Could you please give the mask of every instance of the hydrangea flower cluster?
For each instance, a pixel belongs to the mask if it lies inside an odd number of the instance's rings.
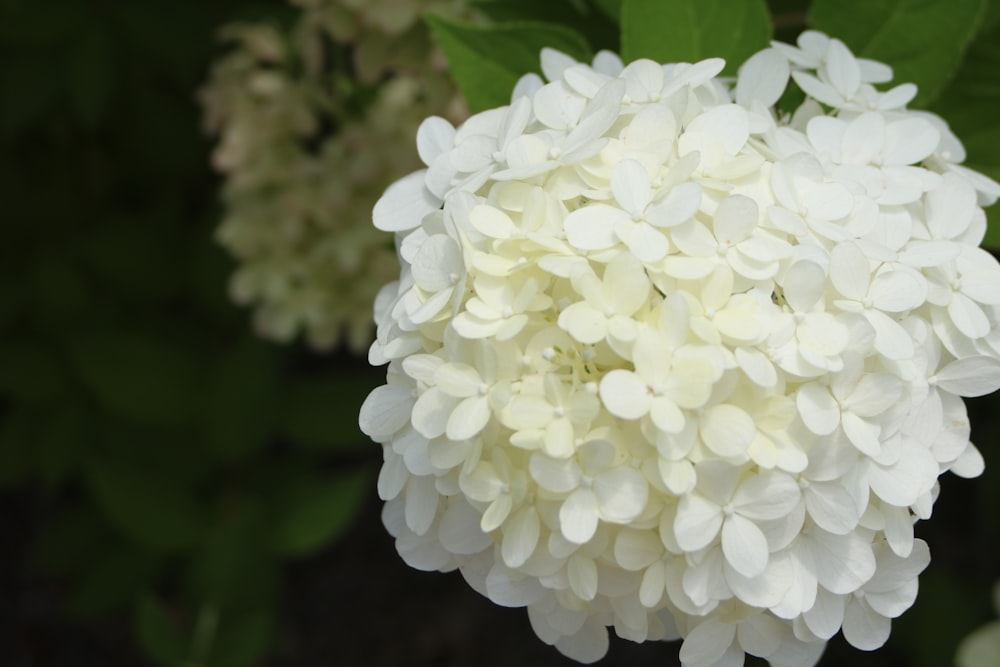
[[[606,654],[609,628],[630,641],[683,638],[679,656],[686,667],[742,665],[747,653],[780,665],[812,665],[838,630],[858,649],[877,649],[889,636],[890,622],[912,604],[930,552],[912,531],[915,520],[929,518],[943,471],[975,477],[983,468],[960,397],[985,394],[1000,386],[1000,265],[980,247],[986,223],[982,207],[1000,196],[1000,185],[960,165],[964,149],[939,117],[905,109],[917,87],[875,88],[892,80],[889,66],[854,57],[843,42],[809,31],[794,46],[777,43],[744,62],[735,81],[720,78],[722,59],[664,65],[601,53],[587,66],[553,50],[541,53],[545,80],[529,74],[516,87],[510,105],[475,115],[458,128],[432,117],[420,126],[416,145],[427,168],[395,182],[373,209],[375,227],[396,233],[403,272],[375,301],[377,335],[369,360],[388,365],[387,384],[371,392],[361,410],[360,427],[384,448],[378,486],[385,524],[407,563],[422,570],[460,570],[472,587],[500,605],[525,607],[538,637],[581,662],[593,662]],[[806,96],[791,116],[775,110],[790,81]]]
[[[216,236],[238,263],[229,288],[235,302],[254,306],[255,328],[264,337],[287,342],[301,333],[314,348],[331,348],[345,338],[354,349],[363,350],[371,339],[370,306],[380,287],[400,272],[390,237],[366,224],[372,206],[388,183],[421,165],[415,150],[408,148],[421,121],[430,114],[443,114],[457,120],[467,115],[443,64],[417,14],[429,5],[461,15],[459,0],[394,0],[392,13],[351,0],[294,0],[303,10],[289,32],[266,24],[227,25],[223,34],[235,47],[214,65],[210,81],[201,92],[207,130],[220,138],[212,162],[226,177],[222,195],[227,209]],[[351,59],[334,57],[333,53],[351,54]],[[387,17],[385,22],[372,21],[374,16]]]

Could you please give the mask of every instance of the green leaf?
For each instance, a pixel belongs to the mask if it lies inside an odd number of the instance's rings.
[[[70,51],[68,62],[68,92],[70,101],[78,116],[87,126],[94,127],[101,121],[109,102],[113,88],[115,75],[115,53],[111,34],[106,23],[96,20],[86,22]]]
[[[290,385],[281,395],[278,429],[280,434],[297,444],[308,448],[325,450],[355,448],[361,445],[368,446],[369,440],[360,430],[358,424],[358,413],[367,394],[379,384],[378,378],[369,374],[343,374],[319,378],[300,378]]]
[[[270,602],[276,589],[279,575],[277,562],[267,547],[270,530],[260,503],[254,498],[243,495],[221,498],[216,518],[206,532],[206,536],[201,546],[190,562],[187,579],[190,598],[209,600],[225,609],[245,608]]]
[[[283,490],[282,496],[277,499],[278,504],[277,515],[274,527],[274,547],[279,554],[291,556],[307,555],[321,548],[344,532],[361,509],[368,491],[369,477],[367,470],[361,469],[307,480],[293,479]]]
[[[201,511],[192,491],[170,480],[139,468],[109,463],[95,463],[88,469],[87,482],[95,500],[110,522],[137,544],[149,549],[162,552],[177,552],[191,549],[202,535]]]
[[[224,617],[220,631],[213,644],[207,667],[250,667],[260,664],[271,646],[275,632],[275,621],[272,608],[258,608],[237,616]]]
[[[0,488],[24,482],[32,474],[36,460],[35,450],[38,434],[38,415],[32,410],[22,408],[8,411],[0,421]]]
[[[46,574],[83,576],[103,556],[109,542],[118,542],[117,537],[92,504],[79,504],[61,508],[59,513],[39,531],[38,541],[33,550],[31,561],[39,566]]]
[[[525,21],[486,26],[459,23],[437,16],[430,15],[425,18],[449,63],[449,70],[473,113],[509,104],[514,85],[521,76],[529,72],[540,72],[540,53],[543,47],[554,48],[580,60],[589,59],[590,49],[584,38],[577,33],[561,25]]]
[[[610,18],[617,22],[620,22],[622,9],[623,0],[594,0],[595,5]]]
[[[84,460],[95,438],[95,420],[93,415],[76,402],[68,402],[48,408],[49,419],[41,425],[38,444],[38,471],[42,481],[50,490],[65,482]]]
[[[617,52],[619,48],[617,18],[622,0],[605,1],[607,8],[598,3],[596,7],[584,0],[550,0],[543,3],[536,0],[473,0],[475,11],[485,13],[493,23],[514,22],[518,21],[543,22],[568,28],[582,35],[594,49],[609,49]]]
[[[108,412],[119,416],[159,425],[176,425],[189,423],[194,416],[200,396],[201,373],[194,355],[180,342],[147,330],[108,329],[78,336],[70,341],[71,358],[82,381]]]
[[[247,334],[237,343],[221,355],[208,380],[204,406],[205,432],[209,448],[225,461],[232,461],[244,458],[263,447],[271,436],[277,379],[277,353],[274,347]]]
[[[621,13],[622,45],[622,56],[625,63],[646,57],[661,63],[694,62],[711,57],[726,58],[725,75],[735,75],[740,65],[752,54],[768,46],[772,33],[770,15],[765,0],[624,0]]]
[[[136,604],[133,614],[133,631],[143,651],[154,660],[165,667],[181,667],[186,659],[189,651],[190,641],[187,635],[160,601],[151,596],[145,596]]]
[[[6,95],[0,105],[0,133],[10,136],[15,135],[47,113],[59,99],[62,92],[62,79],[61,75],[64,65],[61,58],[48,52],[39,53],[22,53],[13,58],[0,63],[0,89],[11,91],[18,90],[18,95]],[[0,26],[4,21],[0,19]]]
[[[95,275],[103,286],[124,297],[147,303],[151,300],[161,300],[174,296],[180,291],[187,276],[176,270],[177,255],[184,249],[178,239],[178,230],[173,217],[169,220],[147,218],[142,220],[131,218],[103,224],[93,229],[81,242],[78,248],[79,256],[87,270]]]
[[[161,558],[142,549],[122,543],[113,543],[105,549],[84,573],[68,601],[69,612],[84,616],[89,616],[111,612],[133,602],[153,581],[162,569],[163,562]]]
[[[14,47],[24,48],[51,47],[75,33],[82,22],[87,21],[88,5],[77,0],[48,0],[44,3],[24,1],[0,4],[0,43]]]
[[[41,321],[55,328],[60,328],[68,322],[85,315],[91,302],[91,297],[86,286],[87,284],[79,268],[67,257],[57,252],[43,252],[35,260],[31,275],[35,309]]]
[[[53,350],[40,342],[26,341],[5,341],[0,344],[0,393],[8,397],[31,402],[39,402],[54,399],[67,388],[66,374]]]
[[[958,69],[966,48],[975,36],[985,11],[986,0],[815,0],[808,15],[812,26],[842,40],[857,55],[887,63],[894,68],[895,83],[912,82],[918,85],[919,93],[912,106],[924,108],[937,98]]]

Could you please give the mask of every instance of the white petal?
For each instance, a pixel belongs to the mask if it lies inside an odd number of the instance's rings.
[[[484,396],[474,396],[463,400],[454,410],[448,419],[445,434],[449,439],[458,441],[470,439],[479,433],[487,424],[492,414],[489,405],[488,399]]]
[[[430,528],[435,518],[440,497],[435,486],[434,476],[411,477],[406,487],[405,496],[405,519],[407,527],[417,535],[424,535]]]
[[[736,624],[722,623],[711,618],[696,625],[684,639],[679,654],[682,663],[686,665],[714,665],[727,651],[735,638],[736,630]]]
[[[639,590],[639,599],[641,604],[647,608],[652,609],[657,607],[663,598],[666,585],[666,572],[663,563],[655,563],[646,569],[643,575]]]
[[[615,231],[617,235],[639,261],[648,264],[654,264],[659,262],[667,255],[670,247],[666,237],[650,225],[644,222],[634,223],[626,222],[619,224]]]
[[[853,445],[862,453],[873,458],[878,457],[881,451],[881,442],[879,438],[881,429],[878,425],[866,421],[852,412],[844,412],[842,416],[842,424],[844,432]]]
[[[696,494],[690,494],[681,498],[678,506],[673,528],[679,546],[686,551],[690,552],[699,550],[711,543],[715,538],[723,523],[723,514],[720,507]]]
[[[901,270],[879,274],[872,283],[868,295],[874,307],[890,313],[898,313],[918,307],[923,301],[926,295],[926,290],[923,284],[912,275]]]
[[[630,315],[640,308],[646,303],[650,287],[650,283],[643,266],[635,257],[631,257],[628,253],[620,253],[608,263],[604,271],[603,280],[607,292],[613,296],[613,307],[616,313],[624,315]]]
[[[864,601],[851,599],[847,605],[842,630],[845,639],[853,646],[859,649],[868,651],[877,649],[884,645],[889,636],[891,628],[890,620],[876,613]]]
[[[441,200],[431,193],[425,185],[426,170],[421,170],[404,177],[390,185],[373,207],[373,224],[377,229],[390,232],[406,231],[418,227],[426,215],[441,208]]]
[[[746,107],[750,106],[751,101],[758,101],[765,107],[772,107],[782,95],[788,83],[790,72],[788,61],[777,49],[770,48],[757,52],[739,67],[735,98],[737,104]]]
[[[838,595],[822,590],[817,596],[814,606],[805,612],[804,620],[809,629],[821,639],[829,639],[839,631],[843,622],[847,599],[845,595]]]
[[[436,368],[434,374],[434,384],[447,395],[457,398],[463,398],[475,396],[479,393],[479,389],[483,385],[483,381],[478,371],[470,365],[462,363],[443,363]]]
[[[885,139],[885,119],[881,114],[874,112],[866,112],[849,122],[844,134],[843,141],[841,163],[846,164],[868,165],[882,150]]]
[[[897,507],[882,503],[880,511],[885,523],[884,532],[886,540],[895,555],[901,558],[905,558],[911,555],[914,543],[914,521],[909,509]],[[883,571],[884,562],[879,562],[879,573],[876,579],[881,579]]]
[[[480,527],[484,532],[489,533],[499,528],[507,519],[510,515],[513,505],[513,500],[509,494],[501,494],[488,507],[481,518]]]
[[[377,483],[377,489],[380,500],[389,501],[399,495],[409,478],[409,474],[404,463],[404,459],[387,448],[388,452],[384,463],[379,472]]]
[[[839,183],[824,183],[811,186],[802,196],[803,214],[811,217],[829,221],[838,220],[850,214],[855,204],[854,197],[846,187]]]
[[[739,242],[749,236],[758,219],[758,206],[754,200],[743,195],[733,195],[723,200],[719,205],[713,217],[714,231],[715,236],[722,244]]]
[[[572,456],[575,450],[575,433],[570,418],[556,418],[545,427],[544,440],[542,447],[543,452],[551,457],[559,459],[566,459]]]
[[[752,418],[743,410],[736,406],[728,404],[721,404],[705,409],[701,416],[700,427],[701,435],[707,447],[720,456],[725,457],[733,457],[744,453],[756,434],[756,427]]]
[[[815,523],[828,532],[839,535],[845,534],[853,530],[857,527],[860,516],[855,500],[843,485],[835,481],[820,483],[815,483],[809,486],[804,495],[807,511]]]
[[[519,510],[504,523],[501,551],[504,562],[508,567],[515,568],[522,566],[536,549],[540,532],[540,521],[537,510],[532,506],[526,506]]]
[[[907,507],[915,502],[920,494],[930,489],[936,477],[937,465],[930,453],[921,446],[908,447],[895,463],[890,466],[871,465],[868,474],[868,481],[874,493],[884,501],[899,507]]]
[[[859,246],[850,242],[844,242],[837,245],[831,253],[830,278],[834,286],[841,294],[850,299],[859,301],[865,298],[868,292],[870,283],[870,270],[869,261]]]
[[[558,320],[559,326],[581,343],[588,344],[594,344],[603,340],[607,334],[608,322],[606,317],[587,302],[582,301],[572,304],[560,313]]]
[[[914,352],[913,341],[905,329],[895,320],[879,310],[869,309],[864,312],[864,316],[875,331],[875,337],[874,346],[879,353],[890,359],[897,360],[912,359]]]
[[[755,577],[764,572],[768,561],[768,550],[767,541],[763,533],[755,523],[737,513],[725,518],[722,528],[722,548],[728,562],[737,572],[747,577]]]
[[[747,619],[738,626],[737,636],[739,645],[748,654],[765,658],[776,652],[787,636],[787,628],[780,620],[768,614],[758,614]]]
[[[433,116],[424,120],[420,125],[417,132],[417,145],[419,156],[426,166],[431,166],[438,156],[451,149],[454,144],[455,128],[446,120],[440,117]]]
[[[822,298],[826,285],[827,276],[822,266],[815,262],[808,260],[804,260],[793,263],[785,275],[784,284],[784,296],[789,305],[798,312],[808,312]]]
[[[662,396],[654,396],[651,401],[649,412],[651,418],[655,426],[663,432],[673,434],[677,434],[683,431],[686,421],[683,411],[673,401],[666,397]]]
[[[773,387],[777,382],[777,373],[774,366],[766,355],[758,350],[744,347],[735,349],[735,357],[740,367],[752,382],[761,387]]]
[[[734,595],[743,602],[753,607],[771,608],[780,604],[792,586],[796,575],[791,558],[786,551],[769,555],[767,567],[764,572],[754,577],[745,577],[730,566],[725,569],[725,578]]]
[[[621,369],[616,369],[609,372],[602,380],[599,388],[601,400],[610,413],[619,418],[634,420],[648,413],[650,408],[652,397],[648,387],[635,373]]]
[[[614,546],[615,561],[623,568],[630,571],[637,571],[649,567],[663,555],[664,549],[659,537],[652,531],[623,528],[619,533]]]
[[[611,189],[618,204],[634,219],[640,218],[649,202],[651,195],[649,176],[645,168],[637,160],[625,159],[616,166],[611,179]]]
[[[861,71],[857,60],[846,46],[839,39],[831,39],[827,47],[825,58],[825,69],[831,83],[837,91],[848,100],[856,93],[861,81]]]
[[[869,542],[859,534],[853,532],[843,536],[836,536],[816,528],[809,533],[809,549],[813,559],[814,574],[821,585],[832,593],[843,594],[853,593],[874,575],[876,568],[876,560]]]
[[[539,583],[537,578],[520,576],[512,572],[498,562],[489,572],[486,577],[485,587],[488,598],[496,604],[507,607],[524,607],[532,604],[545,597],[546,591]]]
[[[801,496],[800,487],[791,476],[777,471],[765,471],[743,481],[739,486],[733,496],[732,503],[738,513],[751,519],[763,521],[779,519],[788,515],[798,506]]]
[[[598,510],[597,499],[591,490],[581,488],[572,493],[563,503],[559,511],[560,530],[566,539],[576,544],[586,543],[593,536],[598,524]]]
[[[577,487],[581,478],[579,467],[571,460],[559,460],[540,453],[534,453],[531,458],[529,464],[529,470],[532,477],[542,488],[557,493],[568,493]]]
[[[640,515],[645,507],[648,497],[648,485],[643,475],[633,468],[622,466],[600,474],[593,480],[593,492],[596,498],[600,516],[607,521],[614,523],[627,523]]]
[[[673,188],[663,200],[652,204],[646,211],[646,219],[650,224],[660,227],[674,227],[690,220],[698,210],[701,204],[702,190],[699,184],[691,182],[685,182]]]
[[[414,400],[413,391],[408,388],[396,385],[383,385],[373,390],[364,401],[360,410],[359,419],[359,424],[361,431],[376,440],[388,438],[405,426],[410,421],[410,415]]]
[[[796,395],[796,405],[803,421],[809,430],[818,435],[828,435],[834,432],[840,422],[840,410],[836,400],[824,386],[816,383],[809,383],[800,387]]]
[[[435,438],[444,434],[449,417],[456,404],[455,400],[445,394],[439,388],[434,387],[421,394],[414,405],[411,418],[414,429],[426,438]]]
[[[993,392],[1000,388],[1000,361],[992,357],[976,356],[953,361],[948,364],[934,374],[933,378],[936,385],[946,391],[960,396],[971,397],[983,396]]]
[[[567,577],[572,591],[580,598],[588,601],[593,600],[597,593],[598,581],[598,570],[593,559],[578,553],[570,557],[567,566]]]
[[[493,542],[489,535],[482,531],[479,524],[480,518],[478,512],[466,502],[459,500],[452,500],[447,509],[442,516],[438,528],[438,536],[443,546],[451,553],[463,555],[469,555],[478,553],[491,546]]]
[[[607,628],[595,619],[591,618],[583,628],[577,634],[560,638],[555,645],[559,652],[572,659],[583,664],[591,664],[603,658],[608,651],[609,643]]]
[[[734,104],[724,104],[713,108],[695,117],[687,126],[687,132],[693,132],[704,133],[720,139],[728,154],[734,156],[739,153],[749,138],[749,124],[747,111],[741,107]]]
[[[618,223],[629,219],[629,215],[620,209],[601,203],[593,203],[571,212],[563,222],[568,242],[574,247],[581,250],[602,250],[613,247],[619,242],[615,230]]]
[[[477,205],[469,212],[469,221],[476,230],[489,237],[500,239],[507,239],[515,236],[519,230],[508,215],[496,207],[487,205]]]
[[[886,128],[886,143],[882,156],[884,165],[899,166],[915,164],[923,160],[935,152],[940,142],[940,133],[930,122],[923,118],[909,117],[893,121]]]
[[[990,322],[981,307],[964,294],[955,291],[948,306],[948,314],[959,331],[970,338],[980,338],[987,335],[990,330]]]
[[[985,469],[985,462],[983,456],[973,444],[969,443],[962,455],[951,464],[950,471],[959,476],[965,478],[973,478],[977,477],[983,473]]]

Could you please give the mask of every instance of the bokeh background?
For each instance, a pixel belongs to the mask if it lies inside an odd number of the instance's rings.
[[[459,122],[467,113],[420,13],[476,22],[532,16],[573,25],[597,48],[616,48],[616,31],[601,2],[558,0],[543,6],[520,0],[212,0],[0,0],[0,440],[0,665],[7,667],[227,667],[572,665],[534,637],[523,610],[499,609],[470,590],[458,574],[423,574],[404,567],[381,525],[375,483],[382,452],[357,430],[357,408],[385,373],[366,364],[371,298],[394,273],[392,242],[370,229],[370,208],[386,184],[418,166],[413,138],[420,119],[435,113]],[[986,474],[971,481],[945,476],[934,518],[916,526],[934,554],[915,607],[897,621],[886,649],[865,655],[834,639],[820,665],[940,667],[952,664],[959,640],[992,619],[991,590],[1000,573],[1000,399],[988,397],[969,402],[974,440],[987,458]],[[617,639],[601,665],[674,665],[678,644],[635,645]],[[808,0],[771,1],[777,36],[788,41],[808,25]],[[1000,133],[970,141],[970,155],[997,155]],[[938,107],[949,119],[966,112],[958,97],[943,97]],[[1000,100],[997,69],[976,82]],[[999,41],[996,1],[986,4],[992,33]]]

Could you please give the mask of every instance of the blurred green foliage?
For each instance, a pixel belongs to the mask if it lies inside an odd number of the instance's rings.
[[[313,554],[345,530],[371,491],[377,450],[366,448],[356,425],[357,409],[377,378],[361,360],[312,356],[299,349],[280,349],[254,338],[245,314],[229,303],[225,290],[230,261],[211,239],[218,220],[217,177],[210,171],[195,93],[220,49],[215,34],[221,25],[245,19],[287,22],[294,12],[283,3],[53,0],[0,3],[0,168],[5,236],[0,285],[0,485],[49,499],[54,508],[34,546],[31,567],[68,582],[67,611],[77,617],[131,613],[135,637],[148,657],[171,667],[244,667],[260,663],[275,637],[275,601],[283,560]]]
[[[195,93],[220,49],[214,37],[219,27],[242,19],[289,23],[295,12],[284,2],[129,0],[0,0],[0,198],[5,235],[0,255],[0,488],[51,502],[28,566],[68,582],[67,611],[78,618],[129,613],[136,641],[152,660],[167,667],[247,667],[262,663],[280,630],[275,609],[283,562],[315,554],[344,533],[373,492],[378,448],[366,443],[356,426],[357,409],[380,377],[361,360],[342,355],[322,356],[260,342],[251,333],[247,314],[228,303],[225,287],[232,266],[211,238],[219,216],[218,179],[208,167],[209,142],[200,131]],[[836,33],[861,54],[887,59],[923,87],[925,101],[948,120],[969,149],[969,165],[1000,179],[1000,2],[980,0],[913,2],[840,2],[774,0],[775,33],[784,40],[809,23]],[[479,1],[475,3],[494,24],[472,28],[438,18],[430,24],[446,55],[463,61],[452,70],[475,109],[495,105],[541,43],[554,43],[582,57],[601,48],[619,49],[617,20],[645,3],[638,0]],[[954,640],[990,612],[967,579],[932,570],[925,575],[922,602],[901,621],[893,642],[911,641],[910,658],[923,667],[944,665],[951,648],[934,629]],[[996,526],[970,526],[982,544],[996,544]],[[635,33],[632,56],[658,39],[657,33]],[[997,508],[997,493],[984,489],[976,501]],[[1000,224],[994,223],[988,240],[1000,248]],[[979,441],[990,459],[996,443]],[[496,77],[480,76],[486,66],[496,69]]]

